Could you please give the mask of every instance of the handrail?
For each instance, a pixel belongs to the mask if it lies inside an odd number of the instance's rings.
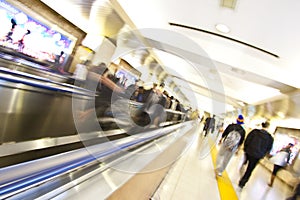
[[[88,90],[84,92],[74,88],[68,88],[63,85],[61,86],[57,86],[56,83],[50,82],[52,81],[46,82],[47,83],[41,81],[35,80],[31,80],[23,78],[10,75],[6,74],[0,74],[0,81],[2,78],[2,80],[14,83],[19,83],[34,87],[36,88],[48,90],[52,91],[63,92],[71,94],[75,94],[89,96],[95,96],[95,93],[92,93],[90,90],[88,93]],[[6,85],[3,83],[1,83],[1,85]],[[16,86],[17,88],[19,87],[17,86]]]
[[[7,167],[0,170],[0,174],[2,178],[0,181],[0,197],[6,197],[21,191],[28,187],[34,186],[41,183],[49,180],[57,176],[62,175],[69,172],[69,171],[77,169],[95,161],[99,159],[104,159],[116,153],[121,152],[127,149],[133,148],[137,146],[155,139],[167,134],[175,130],[184,125],[185,124],[178,124],[171,127],[156,130],[147,132],[129,137],[129,139],[122,139],[97,145],[92,146],[85,149],[76,150],[59,155],[53,156],[49,158],[32,161],[14,166]],[[30,169],[31,166],[39,167],[41,163],[41,168],[36,170]],[[12,177],[6,177],[9,175],[15,174],[19,171],[19,175]],[[27,169],[29,167],[30,171],[26,174],[20,173],[21,172],[26,173],[23,168]],[[61,159],[57,164],[56,159]],[[67,161],[66,158],[70,158]],[[47,159],[47,162],[44,161]],[[91,152],[96,151],[93,153]]]
[[[27,73],[20,71],[18,71],[3,67],[0,67],[0,72],[6,73],[8,74],[20,76],[26,78],[30,78],[41,81],[45,81],[51,83],[59,85],[66,87],[67,87],[84,91],[89,92],[93,92],[89,90],[78,86],[65,83],[63,83],[51,80],[51,79],[35,75]]]
[[[131,100],[129,101],[130,105],[137,107],[140,107],[144,105],[144,103],[133,101]],[[177,114],[184,115],[185,113],[180,111],[169,109],[165,109],[166,112]]]
[[[51,80],[47,78],[41,77],[36,75],[30,74],[24,72],[12,70],[7,68],[1,67],[0,68],[0,72],[2,72],[14,75],[19,75],[19,76],[32,78],[43,81],[48,81],[50,82]]]

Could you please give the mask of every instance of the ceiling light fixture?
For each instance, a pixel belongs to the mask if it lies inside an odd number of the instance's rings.
[[[225,34],[230,32],[230,28],[224,24],[216,24],[215,28],[220,32]]]
[[[235,9],[236,4],[237,0],[221,0],[221,6],[233,9]]]

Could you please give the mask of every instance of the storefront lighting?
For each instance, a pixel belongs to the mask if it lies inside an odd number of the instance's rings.
[[[284,119],[285,118],[285,114],[283,112],[279,111],[278,113],[277,111],[277,115],[281,118]]]
[[[99,35],[87,34],[87,35],[82,42],[82,45],[87,47],[93,50],[95,50],[102,44],[104,37]]]

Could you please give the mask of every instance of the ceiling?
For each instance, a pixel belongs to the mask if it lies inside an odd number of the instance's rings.
[[[162,0],[113,0],[109,1],[99,0],[66,0],[60,1],[56,0],[41,0],[83,30],[91,34],[104,35],[110,37],[125,30],[130,30],[146,38],[141,40],[128,34],[119,45],[127,45],[136,53],[122,56],[136,68],[144,66],[153,66],[158,73],[158,78],[168,82],[170,89],[175,90],[186,100],[194,99],[197,107],[209,112],[219,113],[234,107],[240,107],[246,104],[256,105],[286,96],[300,88],[299,70],[300,56],[300,24],[298,20],[300,16],[300,1],[296,0],[283,1],[279,0],[236,0],[232,9],[222,5],[222,0],[192,0],[186,1]],[[222,33],[214,27],[219,23],[227,25],[230,29],[229,33]],[[226,0],[227,4],[231,4],[232,0]]]

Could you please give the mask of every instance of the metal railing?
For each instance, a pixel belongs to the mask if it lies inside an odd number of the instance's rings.
[[[122,139],[88,147],[84,149],[81,149],[45,158],[0,169],[0,199],[7,198],[15,195],[54,179],[70,172],[81,168],[92,163],[98,163],[112,156],[143,144],[161,137],[185,125],[184,123],[143,133]]]

